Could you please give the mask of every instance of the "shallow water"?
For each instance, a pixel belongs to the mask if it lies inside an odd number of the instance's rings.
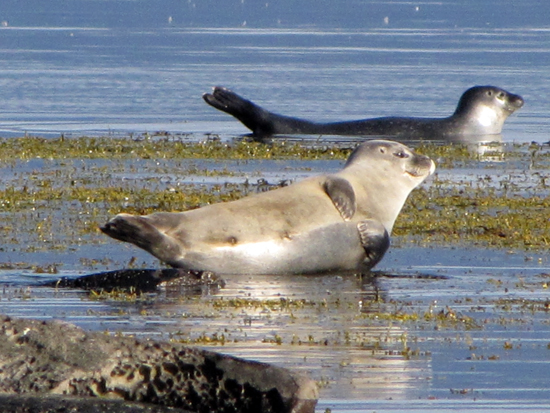
[[[228,139],[249,132],[238,122],[204,104],[200,96],[214,85],[224,85],[274,111],[316,120],[340,120],[389,115],[446,116],[452,112],[461,93],[474,84],[493,84],[523,96],[527,104],[504,124],[503,141],[548,142],[550,95],[548,64],[550,48],[549,4],[532,1],[396,1],[298,2],[267,3],[159,0],[126,1],[74,0],[70,2],[30,0],[23,9],[17,0],[3,0],[0,8],[0,80],[0,136],[19,136],[26,132],[46,136],[115,135],[166,130],[196,141],[211,133]],[[9,211],[1,210],[0,233],[5,237],[0,251],[0,312],[17,316],[70,321],[88,329],[190,341],[228,353],[302,370],[318,380],[322,388],[318,410],[346,411],[547,411],[549,378],[548,275],[550,268],[547,251],[529,252],[456,243],[420,247],[405,236],[396,238],[372,280],[334,274],[320,277],[228,277],[225,289],[185,298],[165,291],[127,300],[92,296],[85,292],[37,287],[40,281],[136,265],[155,268],[159,262],[133,247],[114,242],[92,229],[112,215],[104,204],[95,212],[79,202],[52,201],[29,208],[20,217],[24,229],[14,235]],[[264,179],[271,184],[340,169],[342,161],[286,161],[136,160],[127,162],[37,159],[0,165],[1,186],[21,189],[27,180],[61,186],[69,185],[58,177],[71,176],[84,186],[117,184],[162,189],[231,184],[242,185]],[[547,176],[548,166],[510,161],[438,168],[438,178],[451,188],[488,184],[522,196]],[[203,169],[219,171],[218,176],[195,173]]]
[[[44,319],[61,319],[92,330],[104,330],[168,340],[198,340],[198,345],[211,346],[222,352],[285,366],[306,372],[322,384],[319,412],[325,407],[340,411],[398,409],[403,400],[414,400],[420,410],[430,406],[446,407],[476,404],[506,410],[520,404],[533,407],[547,402],[548,356],[548,293],[546,287],[550,265],[546,257],[511,253],[461,248],[393,248],[372,280],[336,275],[293,277],[276,276],[226,277],[227,287],[214,294],[187,298],[162,292],[142,297],[137,301],[91,299],[84,292],[35,287],[22,284],[53,276],[23,276],[21,272],[4,272],[2,278],[13,280],[1,293],[0,312],[14,315]],[[407,319],[399,314],[418,315],[418,319]],[[396,313],[394,318],[383,318],[388,311]],[[440,321],[425,319],[431,313]]]
[[[23,317],[66,320],[87,329],[187,342],[247,358],[273,363],[306,372],[321,384],[321,395],[318,411],[400,411],[406,402],[419,411],[457,410],[468,411],[543,411],[547,400],[549,330],[548,326],[550,267],[547,251],[531,251],[494,248],[455,240],[444,243],[419,243],[406,234],[392,237],[392,247],[371,277],[335,274],[316,276],[225,276],[226,286],[219,290],[205,289],[191,297],[165,289],[141,295],[105,295],[39,286],[44,281],[127,267],[159,267],[159,263],[144,251],[109,239],[94,229],[112,215],[108,206],[92,199],[83,202],[54,199],[2,211],[4,241],[0,254],[0,313]],[[262,186],[341,169],[342,160],[172,160],[154,159],[116,160],[108,158],[92,160],[79,159],[10,161],[0,165],[4,188],[64,187],[68,179],[88,188],[100,188],[111,185],[160,191],[221,188],[227,183],[252,192]],[[455,162],[440,158],[438,173],[421,187],[437,186],[439,191],[456,191],[479,185],[495,188],[495,197],[531,196],[536,187],[539,196],[547,197],[550,189],[539,181],[548,177],[546,147],[539,157],[531,159],[527,148],[507,145],[496,161],[474,158]]]

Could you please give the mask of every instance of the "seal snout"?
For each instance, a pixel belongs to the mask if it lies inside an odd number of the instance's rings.
[[[432,159],[425,155],[415,154],[413,162],[406,168],[405,173],[415,178],[423,177],[424,178],[434,173],[436,167],[435,163]]]
[[[509,97],[509,102],[512,107],[511,108],[512,112],[513,111],[520,109],[523,106],[525,102],[523,98],[522,97],[518,95],[510,94]]]

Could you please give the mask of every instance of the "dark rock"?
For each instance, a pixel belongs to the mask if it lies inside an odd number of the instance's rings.
[[[127,402],[122,400],[100,400],[90,397],[81,397],[65,396],[49,394],[42,394],[40,395],[0,395],[0,404],[2,413],[108,413],[191,413],[187,410],[155,405],[150,405],[142,403]]]
[[[75,288],[89,290],[100,290],[111,291],[116,289],[120,290],[147,291],[154,291],[160,286],[173,290],[178,288],[183,293],[187,293],[200,292],[203,287],[218,288],[224,287],[225,283],[222,279],[210,272],[167,268],[165,269],[125,269],[98,273],[74,278],[64,277],[54,281],[50,281],[44,284],[47,286],[59,288]]]
[[[115,337],[101,333],[85,332],[76,326],[65,323],[18,319],[2,317],[0,333],[0,393],[34,395],[55,394],[78,397],[97,397],[168,406],[198,412],[293,412],[300,413],[313,412],[317,398],[317,388],[314,382],[298,374],[268,364],[250,361],[174,343],[157,342],[150,340],[138,340],[131,337]]]

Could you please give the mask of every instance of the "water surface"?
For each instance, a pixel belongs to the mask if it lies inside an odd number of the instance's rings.
[[[527,105],[505,124],[504,140],[547,141],[549,96],[549,27],[542,17],[547,6],[534,2],[491,1],[482,3],[471,1],[378,2],[348,1],[342,4],[302,2],[265,3],[261,6],[245,2],[228,2],[222,6],[208,1],[183,3],[176,1],[118,1],[83,0],[68,2],[50,1],[47,8],[37,0],[23,10],[15,1],[7,0],[0,5],[0,17],[6,27],[0,27],[0,86],[4,94],[0,107],[0,133],[9,136],[26,132],[50,135],[69,134],[139,133],[166,130],[176,133],[198,133],[237,134],[249,132],[243,126],[204,104],[200,96],[214,85],[225,85],[277,112],[323,121],[392,115],[437,117],[451,115],[462,92],[473,85],[493,84],[525,97]]]

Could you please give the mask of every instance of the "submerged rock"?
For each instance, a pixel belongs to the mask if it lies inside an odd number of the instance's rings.
[[[135,402],[161,405],[197,412],[291,412],[301,413],[313,412],[318,396],[318,389],[313,381],[286,369],[186,346],[182,344],[140,340],[130,337],[116,337],[96,332],[88,332],[68,323],[18,319],[3,316],[1,320],[0,341],[0,393],[47,396],[43,402],[48,402],[51,395],[63,395],[67,397],[97,397]],[[83,400],[82,410],[70,410],[78,412],[93,412]],[[46,410],[12,410],[16,412],[57,412]],[[157,412],[154,410],[135,410],[147,412]]]
[[[151,291],[156,290],[159,286],[171,290],[181,290],[181,292],[193,292],[201,289],[205,287],[221,288],[225,285],[225,281],[211,272],[167,268],[163,269],[125,269],[96,273],[75,278],[63,277],[57,280],[48,282],[44,285],[60,288],[76,288],[88,290],[105,290],[109,291],[117,289],[124,290],[131,289],[135,291]]]

